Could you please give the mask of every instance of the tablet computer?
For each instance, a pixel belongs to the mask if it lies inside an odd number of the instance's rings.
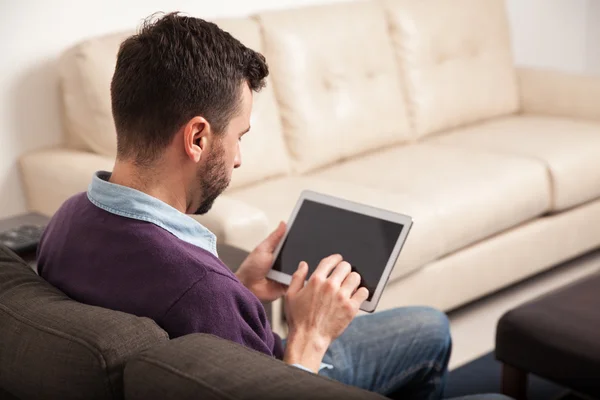
[[[292,213],[287,226],[287,232],[275,252],[275,262],[266,277],[289,286],[293,274],[297,269],[301,261],[307,262],[309,269],[308,277],[314,271],[322,259],[333,254],[341,254],[344,260],[351,264],[353,270],[361,275],[361,286],[365,286],[369,291],[369,296],[359,309],[372,313],[377,305],[412,225],[412,217],[310,191],[303,191]]]

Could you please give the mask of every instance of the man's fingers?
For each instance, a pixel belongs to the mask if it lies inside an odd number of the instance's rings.
[[[364,287],[360,287],[354,294],[351,298],[352,301],[356,303],[355,304],[358,308],[367,299],[369,295],[369,290]]]
[[[313,275],[321,277],[322,279],[326,279],[330,274],[333,269],[343,260],[342,256],[339,254],[335,254],[325,258],[320,262]]]
[[[330,280],[338,286],[340,286],[348,276],[351,272],[351,265],[347,262],[343,261],[337,265],[333,271],[328,279]]]
[[[286,225],[282,220],[277,227],[258,247],[262,250],[267,251],[273,253],[282,239],[286,231]]]
[[[352,272],[346,277],[341,286],[340,291],[344,293],[345,296],[351,297],[356,290],[359,286],[361,282],[361,278],[359,274],[355,272]]]
[[[302,289],[308,272],[308,266],[306,262],[301,262],[296,272],[292,275],[292,279],[288,288],[287,293],[292,295],[296,293]]]

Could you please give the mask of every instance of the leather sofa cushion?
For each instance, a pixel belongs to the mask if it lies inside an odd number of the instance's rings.
[[[65,126],[68,144],[72,148],[87,150],[115,159],[116,154],[116,132],[111,112],[110,84],[116,63],[116,58],[121,42],[135,32],[127,32],[98,37],[84,41],[64,53],[59,64],[59,69]],[[279,115],[270,79],[267,77],[267,87],[260,92],[254,95],[254,105],[251,120],[252,131],[244,137],[241,145],[244,165],[232,180],[232,187],[245,185],[269,177],[289,173],[289,163],[283,137]],[[251,48],[261,52],[260,28],[254,20],[241,18],[214,21],[222,28]]]
[[[576,206],[600,197],[600,123],[581,121],[552,117],[530,116],[525,115],[494,120],[478,125],[453,131],[432,139],[433,142],[474,150],[483,150],[522,156],[543,163],[546,167],[551,180],[552,198],[551,210],[557,212]]]
[[[269,219],[270,229],[274,229],[280,221],[287,221],[300,195],[303,190],[311,190],[357,202],[409,215],[414,221],[410,234],[405,244],[390,279],[394,279],[405,275],[444,254],[444,246],[440,229],[441,221],[435,210],[430,208],[425,204],[402,193],[394,193],[369,187],[363,182],[336,181],[318,178],[311,176],[303,177],[290,177],[272,180],[247,188],[230,192],[229,196],[254,206],[263,210]]]
[[[298,172],[305,172],[366,151],[409,140],[411,135],[402,86],[383,10],[378,2],[354,2],[349,3],[307,7],[299,9],[267,12],[258,15],[264,36],[266,57],[272,69],[273,82],[279,105],[287,144],[291,154],[294,169]]]
[[[600,258],[600,251],[595,251],[593,255],[577,258],[600,247],[600,224],[589,221],[597,221],[600,214],[600,199],[592,202],[564,212],[543,216],[471,245],[463,249],[432,262],[412,274],[388,285],[385,290],[378,306],[378,311],[403,305],[426,305],[449,311],[544,271],[554,266],[563,264],[563,270],[569,270],[569,280],[598,269]],[[460,347],[469,345],[469,336],[462,336],[455,344]],[[494,324],[498,317],[493,313],[480,316]],[[491,338],[486,338],[484,342],[486,349]]]
[[[435,228],[442,237],[442,246],[438,257],[451,253],[473,243],[544,214],[550,207],[550,186],[544,163],[523,157],[490,153],[482,151],[440,145],[418,144],[377,152],[315,173],[315,177],[335,181],[353,182],[393,194],[406,194],[436,215],[438,223]],[[415,220],[415,227],[421,222]]]
[[[519,107],[519,101],[516,74],[513,64],[508,21],[504,0],[385,0],[384,4],[389,18],[394,46],[406,84],[409,106],[417,133],[421,137],[429,134],[497,116],[515,113]]]
[[[126,361],[138,352],[168,339],[167,334],[149,319],[78,303],[70,299],[33,272],[30,267],[5,247],[0,245],[0,386],[20,399],[50,398],[55,399],[123,399],[123,370]]]
[[[354,387],[348,386],[285,364],[278,360],[253,351],[238,344],[205,334],[193,334],[178,338],[140,354],[128,363],[125,370],[125,395],[128,400],[165,399],[194,400],[199,399],[222,400],[262,399],[266,400],[285,399],[311,399],[384,400],[383,396]]]

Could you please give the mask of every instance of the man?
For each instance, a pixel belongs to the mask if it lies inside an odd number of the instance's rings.
[[[273,252],[286,230],[283,223],[249,255],[235,275],[217,258],[215,235],[186,214],[205,214],[219,194],[228,186],[234,168],[241,166],[240,141],[250,129],[253,92],[262,89],[268,69],[263,56],[249,49],[215,25],[199,19],[171,14],[147,23],[121,45],[111,86],[112,107],[118,139],[117,159],[112,173],[97,172],[87,191],[70,198],[55,215],[42,238],[39,255],[40,274],[75,300],[154,319],[172,338],[196,332],[212,333],[304,369],[383,394],[403,398],[438,399],[442,394],[451,346],[447,318],[440,312],[426,308],[405,308],[359,318],[351,323],[368,291],[358,287],[360,278],[338,254],[324,259],[304,286],[308,266],[302,262],[288,288],[265,278],[273,259]],[[272,301],[284,295],[290,334],[285,344],[271,330],[261,301]]]

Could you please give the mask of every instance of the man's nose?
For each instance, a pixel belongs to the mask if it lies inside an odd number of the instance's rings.
[[[241,166],[242,162],[241,152],[239,151],[239,147],[236,156],[234,160],[234,168],[238,168]]]

